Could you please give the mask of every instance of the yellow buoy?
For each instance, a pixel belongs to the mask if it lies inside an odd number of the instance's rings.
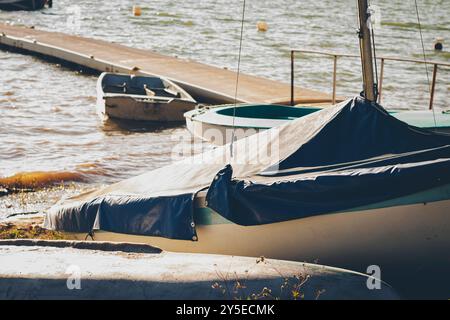
[[[141,16],[142,12],[141,7],[137,5],[133,5],[133,15],[136,16]]]
[[[257,23],[257,27],[258,31],[262,32],[266,32],[268,30],[268,26],[266,22],[264,21],[258,21]]]

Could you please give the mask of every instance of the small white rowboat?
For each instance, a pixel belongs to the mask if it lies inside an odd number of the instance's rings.
[[[197,103],[187,92],[169,80],[157,77],[140,76],[110,73],[102,73],[97,82],[97,109],[99,114],[103,117],[108,117],[123,120],[129,120],[159,122],[180,122],[184,121],[184,113],[195,108]]]

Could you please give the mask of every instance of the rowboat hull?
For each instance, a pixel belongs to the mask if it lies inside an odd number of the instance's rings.
[[[157,122],[184,122],[184,113],[195,108],[197,103],[189,94],[176,84],[166,79],[155,77],[140,76],[110,73],[102,73],[97,82],[97,112],[102,119],[107,118],[126,120]]]
[[[448,289],[449,282],[443,272],[450,270],[450,259],[447,254],[450,247],[450,219],[448,219],[450,200],[439,201],[357,211],[337,213],[257,226],[241,226],[227,221],[208,208],[209,220],[216,223],[204,224],[196,223],[198,241],[173,240],[164,238],[121,234],[96,230],[94,237],[97,241],[123,241],[149,244],[172,252],[210,253],[240,256],[262,256],[275,259],[313,262],[363,272],[371,265],[380,266],[382,279],[392,284],[398,289],[410,290],[413,284],[421,288],[428,285],[439,291],[439,284],[445,283]],[[81,240],[86,239],[86,234],[70,234],[71,238]]]
[[[162,122],[180,122],[184,121],[183,114],[195,107],[196,103],[188,100],[174,99],[170,101],[164,100],[155,100],[149,99],[146,101],[141,99],[137,100],[130,97],[120,96],[118,97],[104,97],[98,104],[98,110],[101,115],[113,118],[127,120]]]

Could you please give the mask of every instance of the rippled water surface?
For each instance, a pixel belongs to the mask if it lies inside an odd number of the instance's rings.
[[[77,182],[71,190],[113,182],[172,162],[174,149],[187,134],[185,127],[162,128],[134,127],[102,122],[95,112],[95,76],[83,74],[21,54],[0,51],[0,175],[3,185],[23,187],[41,180],[45,186],[61,180]],[[140,17],[131,16],[131,7],[138,1],[86,1],[55,0],[53,8],[35,12],[0,12],[0,22],[21,25],[33,25],[37,28],[76,34],[113,41],[135,47],[150,49],[169,55],[177,56],[232,69],[236,69],[242,1],[231,0],[207,1],[140,1],[143,11]],[[277,1],[256,0],[247,2],[241,68],[244,72],[288,82],[290,73],[289,48],[301,48],[358,53],[356,30],[356,0],[334,1],[305,1],[293,0]],[[397,56],[422,60],[422,51],[413,1],[386,1],[372,1],[381,11],[381,24],[376,30],[376,44],[378,55]],[[384,84],[384,106],[398,109],[425,109],[428,104],[427,80],[424,65],[403,63],[386,63]],[[434,52],[431,47],[436,37],[444,37],[446,49],[450,48],[450,1],[419,0],[422,26],[427,59],[450,63],[450,51]],[[296,65],[296,80],[298,85],[330,92],[332,64],[331,60],[308,55],[299,55]],[[355,95],[361,90],[360,65],[357,58],[338,61],[338,95]],[[449,107],[450,89],[450,76],[448,70],[438,72],[435,102],[437,110]],[[0,204],[0,214],[17,210],[17,201],[13,198],[3,197]],[[255,24],[260,20],[267,21],[269,28],[268,32],[258,32]],[[38,202],[47,205],[50,200],[40,194]],[[188,139],[180,144],[191,143]]]

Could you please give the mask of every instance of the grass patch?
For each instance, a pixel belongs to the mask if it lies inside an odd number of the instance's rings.
[[[55,240],[60,240],[65,239],[64,235],[59,232],[45,229],[37,225],[16,225],[12,223],[5,223],[0,225],[0,239],[32,239]]]
[[[311,287],[308,291],[305,286],[310,278],[310,274],[302,273],[288,277],[284,276],[279,270],[268,265],[267,265],[265,257],[261,257],[256,260],[256,265],[261,264],[271,268],[279,274],[280,278],[280,285],[274,288],[264,287],[261,289],[254,292],[249,289],[247,285],[249,273],[249,270],[246,270],[247,277],[243,279],[236,274],[232,275],[227,274],[225,275],[217,272],[220,281],[212,284],[212,289],[217,290],[223,295],[225,299],[238,300],[301,300],[305,299],[306,290],[308,293],[308,299],[313,299],[317,300],[327,291],[324,289],[320,289],[312,292]]]

